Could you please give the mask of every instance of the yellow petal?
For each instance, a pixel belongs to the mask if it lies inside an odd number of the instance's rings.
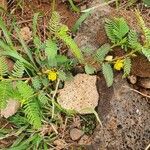
[[[55,81],[57,78],[57,72],[55,71],[49,71],[48,75],[48,79],[52,81]]]
[[[122,60],[118,60],[115,62],[114,69],[119,70],[121,70],[122,69],[124,65],[124,61]]]

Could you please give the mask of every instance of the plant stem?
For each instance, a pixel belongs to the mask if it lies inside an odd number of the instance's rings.
[[[52,3],[52,12],[56,11],[55,10],[55,8],[56,0],[53,0]]]
[[[30,80],[32,78],[12,78],[14,77],[6,78],[0,77],[0,80],[5,81],[15,81],[20,80],[18,81]]]
[[[59,87],[60,79],[57,80],[57,81],[55,90],[52,97],[52,119],[54,116],[55,107],[54,100],[56,95]]]
[[[113,59],[112,60],[111,62],[115,61],[119,59],[123,59],[133,55],[134,53],[138,51],[139,50],[132,50],[131,52],[123,56],[119,57],[117,57]]]

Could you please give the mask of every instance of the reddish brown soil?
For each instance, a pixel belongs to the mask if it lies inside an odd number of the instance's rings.
[[[27,0],[28,1],[24,1],[23,6],[22,8],[16,8],[16,12],[15,10],[14,14],[17,18],[17,22],[27,24],[32,21],[33,15],[38,12],[38,13],[40,12],[41,13],[43,17],[41,18],[43,19],[42,24],[44,26],[46,26],[49,20],[52,9],[51,4],[48,0],[43,1],[30,1],[30,2]],[[64,23],[70,28],[72,27],[78,18],[79,16],[79,14],[72,12],[70,6],[65,3],[58,1],[56,7],[56,9],[60,14],[62,18],[63,23]],[[15,3],[13,7],[13,5],[10,5],[10,10],[15,7]]]

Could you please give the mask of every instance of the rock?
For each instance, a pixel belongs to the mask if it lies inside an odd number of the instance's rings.
[[[1,7],[5,10],[7,10],[7,0],[0,0],[0,7]]]
[[[1,110],[1,116],[5,116],[3,117],[7,118],[15,114],[20,107],[20,103],[18,101],[14,100],[9,100],[7,105],[5,109]]]
[[[128,77],[129,81],[132,85],[133,84],[137,83],[137,77],[133,75],[129,76]]]
[[[144,88],[146,89],[150,89],[150,78],[141,78],[139,81],[139,85]]]
[[[84,132],[83,131],[76,128],[74,128],[70,130],[70,136],[73,141],[75,141],[81,138],[82,135],[83,137]]]
[[[97,91],[96,82],[97,79],[96,76],[92,76],[85,74],[78,74],[72,79],[74,80],[68,81],[66,82],[64,88],[60,90],[59,91],[58,99],[58,103],[64,108],[68,110],[74,110],[81,114],[86,114],[91,113],[91,109],[93,110],[98,104],[99,95]]]
[[[113,150],[124,150],[129,149],[136,150],[145,148],[149,143],[150,135],[149,136],[150,114],[150,106],[149,99],[145,98],[139,94],[131,90],[130,86],[129,85],[126,80],[127,79],[122,79],[122,74],[119,74],[115,76],[114,83],[109,89],[107,86],[102,80],[98,81],[99,82],[98,91],[101,93],[98,108],[98,113],[102,122],[103,126],[104,127],[98,126],[97,126],[92,139],[92,150],[96,150],[100,148],[100,150],[108,149]]]
[[[68,144],[64,141],[66,140],[60,139],[58,139],[53,142],[56,147],[54,148],[57,150],[61,150],[66,148]]]
[[[23,27],[22,29],[21,27],[20,33],[22,37],[25,41],[27,41],[31,40],[32,37],[32,33],[29,27]]]
[[[91,138],[89,136],[85,135],[83,135],[79,141],[78,144],[81,145],[90,145],[91,143]]]

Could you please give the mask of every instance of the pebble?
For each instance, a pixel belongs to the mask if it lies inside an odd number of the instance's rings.
[[[73,141],[79,140],[83,135],[85,133],[83,131],[76,128],[74,128],[70,130],[70,136]]]

